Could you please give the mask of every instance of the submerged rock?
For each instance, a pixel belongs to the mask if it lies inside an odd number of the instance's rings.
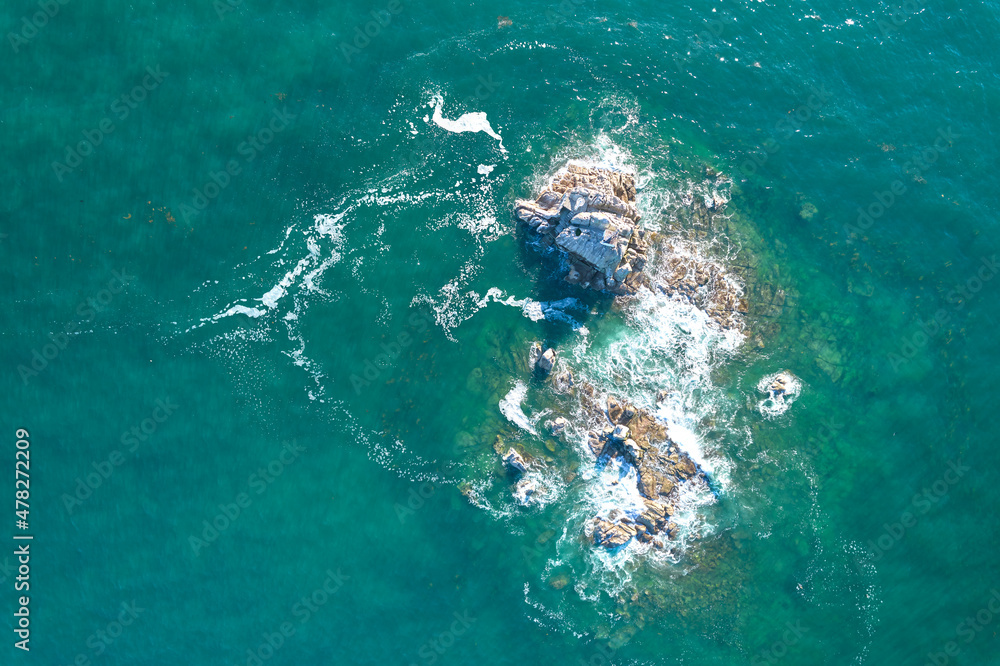
[[[560,590],[566,587],[570,583],[570,579],[568,575],[564,574],[559,574],[551,577],[548,582],[549,586],[556,590]]]
[[[562,252],[567,260],[563,278],[570,283],[615,294],[634,294],[644,282],[641,271],[647,260],[649,233],[637,227],[640,216],[635,204],[636,192],[634,177],[630,174],[608,169],[587,167],[570,164],[535,201],[517,200],[515,208],[516,217],[527,226],[543,246],[552,247]]]

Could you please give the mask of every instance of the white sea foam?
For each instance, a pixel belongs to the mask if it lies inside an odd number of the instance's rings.
[[[524,382],[518,380],[513,387],[499,403],[499,407],[502,414],[510,421],[519,427],[537,437],[538,433],[533,424],[524,413],[521,404],[527,394],[528,388]]]
[[[800,380],[789,372],[778,372],[764,377],[759,381],[756,387],[758,391],[768,395],[758,402],[758,408],[762,415],[771,418],[779,416],[787,412],[801,392],[802,385]],[[784,391],[772,391],[770,387],[779,377],[784,383]]]
[[[234,305],[226,311],[216,316],[218,318],[232,316],[237,314],[241,314],[253,318],[261,317],[266,314],[266,312],[257,308],[253,308],[242,305]]]
[[[473,112],[464,114],[455,120],[450,120],[443,117],[442,110],[444,100],[442,96],[438,95],[433,98],[434,112],[431,120],[440,127],[452,133],[483,132],[490,136],[498,141],[502,152],[506,152],[502,138],[492,127],[485,112]]]
[[[314,217],[313,226],[305,232],[306,255],[299,259],[292,270],[285,272],[278,282],[257,299],[264,309],[246,306],[239,302],[231,304],[213,316],[201,319],[199,323],[192,326],[188,331],[236,315],[242,315],[252,318],[260,318],[277,309],[280,303],[287,295],[290,288],[305,274],[302,280],[302,290],[307,291],[320,291],[316,284],[317,278],[341,259],[342,233],[345,224],[337,224],[343,214],[336,216],[320,214]],[[275,254],[283,248],[294,228],[293,224],[286,229],[281,245],[268,252],[267,255]],[[324,237],[328,238],[331,242],[326,249],[320,247],[319,240]],[[286,314],[296,314],[294,305],[284,316],[285,321],[295,321]],[[285,264],[284,258],[277,258],[271,266],[279,267]]]

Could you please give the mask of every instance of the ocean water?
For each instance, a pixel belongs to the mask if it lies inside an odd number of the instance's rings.
[[[997,664],[999,625],[997,387],[998,264],[997,3],[617,3],[276,2],[84,3],[4,4],[0,244],[6,299],[2,342],[6,463],[0,490],[13,512],[16,428],[30,432],[30,529],[19,530],[12,514],[0,561],[5,664]],[[649,292],[623,305],[560,285],[515,227],[513,200],[532,196],[570,159],[636,172],[644,224],[725,268],[750,302],[743,334],[724,335],[698,311]],[[546,450],[545,422],[564,404],[526,370],[531,342],[553,343],[579,378],[652,409],[657,389],[671,392],[657,413],[712,481],[684,491],[680,538],[667,553],[595,551],[582,532],[590,515],[630,499],[584,456],[579,434]],[[497,435],[549,456],[542,501],[519,506],[492,446]],[[18,604],[15,534],[30,534],[30,653],[15,648]],[[782,370],[798,379],[795,399],[774,405],[760,389]],[[689,213],[693,200],[711,203],[712,225],[698,225]]]

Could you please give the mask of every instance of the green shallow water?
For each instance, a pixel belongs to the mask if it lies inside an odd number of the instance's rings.
[[[403,4],[357,54],[341,47],[389,4],[245,1],[220,14],[212,3],[66,3],[26,42],[4,42],[0,231],[6,301],[2,331],[8,464],[12,468],[16,427],[31,432],[31,654],[14,649],[14,556],[3,555],[4,663],[248,664],[248,649],[267,664],[764,664],[858,664],[999,663],[991,596],[1000,585],[997,561],[996,326],[1000,312],[991,260],[997,252],[997,5],[928,2],[917,7],[721,3]],[[723,237],[750,280],[752,337],[735,355],[715,359],[708,381],[689,390],[678,367],[649,352],[698,410],[700,442],[725,481],[706,513],[710,534],[691,542],[676,564],[600,564],[577,536],[588,506],[580,494],[538,509],[514,507],[492,446],[495,435],[531,442],[497,407],[524,372],[524,352],[533,339],[575,349],[583,337],[569,327],[485,297],[549,302],[576,295],[555,283],[515,230],[509,211],[568,159],[612,159],[640,173],[644,220],[652,228],[688,228],[676,202],[711,166],[732,178]],[[649,323],[592,298],[578,316],[592,345],[575,363],[596,377],[608,369],[596,359]],[[786,413],[766,419],[757,408],[759,380],[785,368],[802,380],[801,394]],[[431,122],[436,97],[447,119],[482,110],[504,145],[482,133],[450,134]],[[52,167],[73,147],[98,128],[101,142],[70,171]],[[6,4],[0,24],[17,33],[38,4]],[[51,333],[65,346],[34,375],[23,373]],[[65,499],[113,460],[112,471],[79,504]],[[365,380],[366,363],[401,341],[398,357]],[[216,536],[204,526],[239,501],[239,515]],[[478,483],[491,508],[476,507],[462,494],[463,482]],[[117,635],[122,603],[135,603],[135,620]],[[160,399],[177,405],[161,422],[151,421]],[[167,74],[137,94],[149,67]],[[262,316],[223,315],[234,306],[259,309]],[[777,288],[789,294],[782,309],[769,307]],[[541,392],[528,395],[527,411],[546,404]],[[0,493],[13,496],[12,474],[4,473]],[[548,583],[562,573],[572,584],[557,590]],[[875,216],[859,227],[859,206]]]

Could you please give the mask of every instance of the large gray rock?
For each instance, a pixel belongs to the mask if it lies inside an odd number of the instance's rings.
[[[571,283],[617,294],[634,293],[643,283],[642,268],[646,262],[648,247],[647,234],[636,226],[640,217],[635,205],[636,190],[633,175],[607,169],[584,167],[570,164],[535,201],[518,200],[515,215],[534,232],[543,246],[553,247],[564,253],[568,260],[564,279]]]
[[[577,223],[582,215],[572,218],[568,226],[555,237],[556,246],[578,259],[588,264],[606,276],[612,276],[616,273],[628,247],[628,238],[621,236],[623,229],[613,222],[608,228],[582,226]]]

